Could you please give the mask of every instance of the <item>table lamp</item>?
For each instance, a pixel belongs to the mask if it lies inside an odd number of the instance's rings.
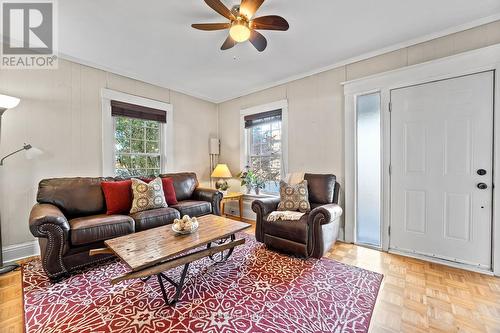
[[[225,191],[229,188],[228,184],[226,180],[227,179],[232,177],[231,173],[227,165],[225,164],[218,164],[214,170],[211,175],[212,178],[219,178],[217,182],[216,183],[216,189],[224,192]]]

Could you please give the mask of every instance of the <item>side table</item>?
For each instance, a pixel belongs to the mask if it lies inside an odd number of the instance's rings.
[[[243,219],[243,193],[238,192],[234,192],[232,193],[224,194],[224,195],[221,201],[221,212],[222,216],[226,216],[225,211],[224,213],[225,204],[226,202],[231,201],[238,201],[239,203],[239,217],[241,222]]]

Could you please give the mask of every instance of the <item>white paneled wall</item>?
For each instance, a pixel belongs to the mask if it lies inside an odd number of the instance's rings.
[[[0,93],[21,97],[21,102],[17,108],[5,112],[2,121],[0,155],[4,155],[21,147],[24,141],[42,149],[45,153],[38,159],[27,161],[22,154],[10,157],[0,169],[0,210],[2,221],[2,231],[3,247],[28,242],[33,240],[28,228],[28,214],[35,201],[38,181],[44,178],[71,176],[101,176],[101,88],[107,88],[173,104],[174,114],[174,171],[195,171],[204,185],[209,183],[209,162],[208,141],[209,137],[217,136],[217,105],[176,92],[67,61],[60,61],[58,70],[0,70]]]
[[[217,105],[166,89],[67,61],[60,61],[58,70],[0,70],[0,93],[21,97],[22,101],[16,109],[8,111],[3,115],[0,151],[3,155],[22,146],[25,141],[45,150],[45,154],[37,160],[28,161],[20,154],[6,161],[5,166],[0,169],[0,211],[2,219],[2,237],[5,246],[33,241],[27,226],[29,210],[35,201],[37,184],[40,179],[48,177],[75,176],[99,176],[101,167],[101,108],[100,89],[106,88],[171,103],[174,109],[175,140],[174,145],[175,171],[196,171],[203,183],[208,185],[209,177],[208,137],[221,137],[221,152],[220,161],[228,164],[233,174],[237,174],[240,165],[239,120],[239,110],[287,98],[289,107],[289,171],[327,172],[336,174],[343,186],[344,174],[343,147],[344,129],[343,90],[341,82],[450,55],[500,42],[500,21],[492,23],[338,68],[245,96]],[[230,182],[232,192],[239,189],[239,182],[234,180]]]
[[[289,172],[304,171],[322,173],[334,173],[343,187],[344,181],[344,97],[342,82],[454,54],[494,44],[500,43],[500,20],[492,23],[368,59],[324,72],[225,102],[219,105],[219,129],[221,141],[221,152],[220,161],[228,164],[233,174],[237,173],[240,165],[239,158],[239,110],[284,99],[288,99],[289,115]],[[239,187],[238,181],[231,181],[232,191],[236,191]],[[341,191],[341,203],[344,198]]]

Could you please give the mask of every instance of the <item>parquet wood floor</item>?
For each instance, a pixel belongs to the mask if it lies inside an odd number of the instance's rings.
[[[378,298],[370,329],[370,333],[399,332],[417,333],[424,332],[500,332],[500,278],[480,274],[382,252],[350,244],[337,243],[334,249],[327,254],[329,258],[384,274],[384,280]],[[0,333],[14,333],[23,332],[23,309],[20,270],[0,277]],[[248,229],[249,234],[254,232]]]

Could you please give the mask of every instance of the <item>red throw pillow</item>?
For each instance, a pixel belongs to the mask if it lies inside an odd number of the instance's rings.
[[[166,201],[169,206],[178,204],[176,197],[175,189],[173,183],[173,178],[167,177],[169,178],[162,178],[162,184],[165,197]]]
[[[128,214],[131,208],[132,204],[132,199],[131,180],[126,180],[122,181],[101,182],[101,187],[103,191],[106,203],[107,209],[106,215],[121,214]]]

